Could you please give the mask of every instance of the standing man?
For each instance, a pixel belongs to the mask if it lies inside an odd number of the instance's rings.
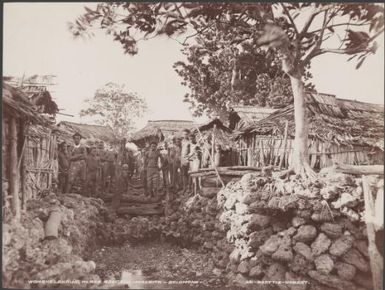
[[[58,151],[58,189],[59,193],[65,193],[67,187],[68,181],[68,173],[70,165],[70,163],[67,145],[65,141],[63,141],[63,142],[59,144]]]
[[[188,174],[189,168],[189,155],[191,152],[191,144],[189,138],[190,132],[188,129],[184,129],[183,132],[183,138],[181,144],[181,170],[183,189],[183,193],[186,193],[188,189],[189,178]]]
[[[107,151],[107,160],[105,164],[106,171],[105,169],[107,181],[106,191],[107,193],[111,193],[112,187],[114,185],[116,173],[117,158],[117,154],[114,150],[111,150]]]
[[[107,174],[106,169],[107,169],[106,165],[107,159],[107,153],[105,149],[104,142],[102,141],[101,140],[98,144],[98,148],[99,166],[99,177],[98,182],[99,192],[104,192],[106,187],[107,178]]]
[[[100,166],[100,160],[98,156],[98,152],[96,147],[90,147],[90,152],[87,158],[86,163],[86,181],[87,187],[86,189],[88,198],[89,197],[95,197],[97,194],[97,182],[99,178]]]
[[[70,154],[70,165],[69,169],[68,182],[66,192],[70,192],[75,182],[79,177],[80,181],[80,187],[82,191],[84,187],[86,169],[86,161],[87,155],[86,148],[79,143],[82,137],[78,132],[73,135],[74,146]]]
[[[196,136],[193,134],[191,134],[190,139],[190,147],[189,162],[190,160],[189,170],[194,171],[198,171],[201,166],[201,151],[199,145],[196,141]],[[195,194],[199,188],[197,187],[201,185],[197,183],[197,178],[190,178],[189,180],[189,184],[192,188],[194,192]]]
[[[203,140],[202,145],[202,161],[201,166],[202,168],[206,168],[210,167],[211,161],[212,148],[211,137],[212,139],[211,135],[207,135]]]
[[[213,158],[214,160],[214,166],[217,167],[223,166],[224,156],[222,149],[220,144],[216,144],[215,146],[215,150]]]
[[[150,194],[151,197],[155,197],[157,195],[159,186],[159,171],[161,167],[161,156],[158,150],[157,149],[157,143],[153,141],[150,145],[149,151],[146,153],[145,158],[144,165],[146,169],[147,181],[147,194]]]
[[[173,144],[171,148],[170,149],[169,155],[170,163],[170,177],[171,185],[172,189],[176,192],[181,189],[180,188],[180,181],[181,161],[181,144],[180,139],[179,139],[175,137],[173,139]]]
[[[162,174],[164,191],[166,192],[169,189],[170,185],[170,169],[169,154],[169,150],[167,142],[164,142],[164,146],[162,147],[160,151],[162,164],[161,170],[162,168]]]

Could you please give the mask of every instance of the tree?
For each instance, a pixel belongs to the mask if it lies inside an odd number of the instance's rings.
[[[295,134],[292,170],[305,177],[311,177],[315,176],[308,162],[308,128],[304,79],[305,72],[310,66],[312,59],[320,55],[328,53],[335,53],[350,56],[349,60],[356,59],[357,63],[356,69],[360,67],[368,55],[375,53],[377,46],[375,39],[384,33],[384,9],[382,5],[371,3],[348,4],[342,3],[259,3],[246,4],[234,3],[153,3],[148,4],[120,3],[101,3],[96,10],[88,9],[70,28],[74,35],[85,35],[90,27],[98,27],[113,35],[115,40],[121,43],[126,53],[137,54],[137,42],[162,35],[166,35],[173,38],[179,35],[187,35],[181,43],[186,43],[189,39],[194,38],[217,23],[221,24],[218,29],[224,30],[240,29],[236,38],[223,40],[222,45],[227,46],[236,46],[242,43],[247,43],[256,48],[263,46],[267,47],[278,55],[281,60],[282,69],[290,79],[294,100]],[[134,31],[139,32],[139,36],[134,39]],[[339,44],[335,47],[328,47],[335,42]]]
[[[182,84],[190,88],[191,93],[185,95],[184,101],[190,103],[192,109],[195,116],[201,116],[202,114],[222,116],[227,118],[229,107],[241,102],[245,105],[267,106],[276,108],[284,106],[292,102],[292,98],[289,79],[281,70],[279,61],[273,54],[260,49],[254,50],[252,46],[245,44],[239,47],[222,47],[219,42],[230,33],[234,35],[234,32],[222,32],[215,28],[211,28],[196,37],[194,45],[184,47],[183,52],[186,57],[186,61],[180,61],[174,64],[175,71],[183,78]]]
[[[89,105],[88,109],[81,110],[80,115],[83,116],[99,116],[97,122],[101,125],[112,127],[113,132],[116,137],[126,137],[134,128],[135,120],[143,115],[147,108],[145,101],[137,95],[126,90],[125,86],[114,83],[107,83],[106,85],[96,91],[95,96],[91,99],[87,99],[86,101]]]

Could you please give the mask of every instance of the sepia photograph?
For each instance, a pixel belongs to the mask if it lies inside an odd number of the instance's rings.
[[[383,290],[384,211],[384,3],[374,2],[135,2],[77,2],[2,2],[2,276],[2,287],[6,289],[139,289],[320,290]]]

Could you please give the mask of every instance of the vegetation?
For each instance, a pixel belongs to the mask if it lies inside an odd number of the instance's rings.
[[[127,136],[134,128],[135,120],[143,115],[147,108],[145,101],[134,93],[128,92],[124,86],[114,83],[109,83],[96,91],[94,98],[85,100],[89,105],[88,109],[81,110],[80,115],[83,116],[99,116],[97,122],[101,125],[110,126],[116,136]]]
[[[91,27],[105,30],[109,34],[117,41],[121,43],[125,52],[132,55],[138,52],[137,42],[164,35],[172,38],[186,36],[181,43],[185,44],[191,39],[196,39],[206,31],[213,28],[222,32],[235,30],[239,33],[229,38],[224,37],[220,44],[223,47],[236,47],[248,45],[257,53],[259,47],[266,47],[280,59],[283,72],[289,77],[294,101],[296,130],[292,170],[305,177],[314,177],[314,173],[308,163],[308,131],[307,122],[305,76],[313,58],[328,53],[335,53],[350,56],[349,60],[356,59],[358,69],[367,57],[377,50],[376,38],[384,33],[383,6],[375,3],[350,4],[346,3],[257,3],[150,3],[143,4],[114,2],[99,4],[95,10],[87,8],[85,13],[69,27],[75,36],[88,35]]]

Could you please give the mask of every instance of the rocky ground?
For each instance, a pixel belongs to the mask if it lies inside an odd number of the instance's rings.
[[[116,281],[130,279],[137,280],[126,283],[131,287],[136,288],[141,287],[155,289],[182,289],[213,288],[220,287],[221,289],[226,288],[226,283],[225,279],[212,273],[213,264],[205,253],[196,249],[192,249],[182,248],[168,242],[150,241],[149,242],[138,244],[127,243],[118,247],[103,247],[93,253],[90,257],[96,264],[96,268],[95,273],[102,279]],[[147,284],[140,282],[145,280]]]
[[[52,194],[40,200],[30,201],[19,223],[6,210],[3,225],[3,286],[11,288],[116,288],[153,289],[225,289],[247,288],[252,289],[328,289],[371,290],[371,278],[367,247],[366,227],[363,221],[363,196],[360,178],[343,174],[321,173],[316,181],[303,180],[295,176],[282,179],[267,170],[254,174],[248,174],[238,181],[232,181],[216,194],[188,196],[171,196],[166,207],[167,215],[146,217],[118,216],[100,199],[82,197],[78,194],[56,195]],[[62,216],[58,239],[48,240],[44,238],[44,226],[52,210],[59,210]],[[288,284],[288,282],[301,281],[305,284]]]

